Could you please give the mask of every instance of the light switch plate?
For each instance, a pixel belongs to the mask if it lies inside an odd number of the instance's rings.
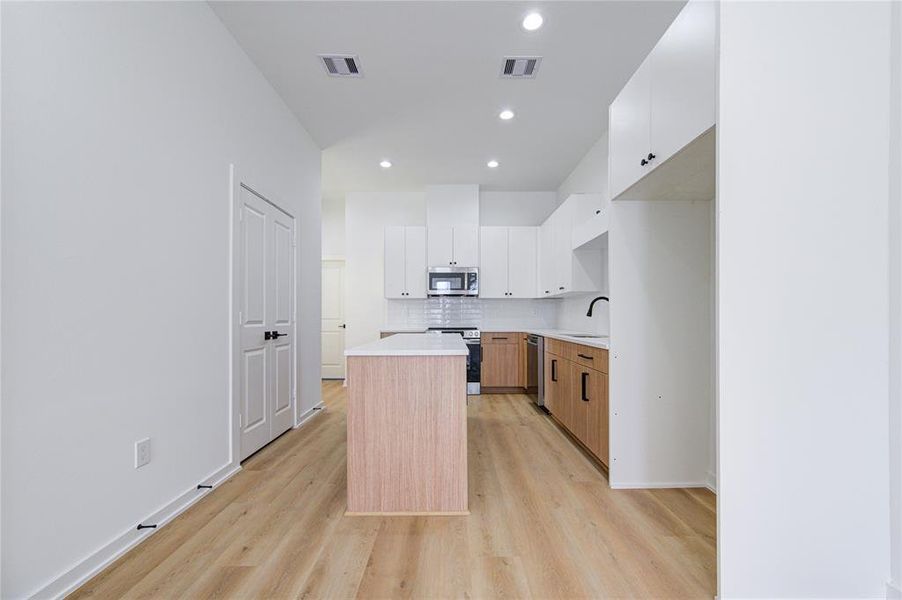
[[[135,469],[139,468],[149,463],[151,459],[151,442],[150,438],[145,438],[135,443]]]

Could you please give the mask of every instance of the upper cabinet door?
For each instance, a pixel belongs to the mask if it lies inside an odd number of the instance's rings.
[[[453,237],[453,228],[450,226],[432,226],[428,228],[427,243],[427,255],[429,267],[447,267],[454,266]]]
[[[508,227],[480,227],[480,252],[479,295],[484,298],[504,298],[508,296]]]
[[[693,0],[685,6],[652,51],[651,120],[651,151],[655,156],[650,169],[662,163],[715,124],[716,76],[716,2],[701,0]]]
[[[426,238],[426,228],[422,226],[410,226],[405,228],[405,275],[407,298],[426,298],[427,292]]]
[[[539,227],[539,283],[537,293],[537,297],[550,297],[555,293],[554,289],[555,273],[554,220],[554,213]]]
[[[479,267],[479,228],[476,226],[453,226],[453,262],[455,267]]]
[[[650,124],[652,68],[650,58],[646,58],[609,107],[609,180],[611,197],[614,198],[644,176],[649,169],[642,162],[647,161],[651,143]]]
[[[384,294],[386,298],[404,298],[406,291],[405,279],[406,267],[405,232],[405,227],[399,226],[385,227],[384,238]]]
[[[508,287],[509,297],[522,298],[535,298],[537,289],[537,249],[538,227],[509,227],[508,232]],[[486,262],[482,261],[482,269],[484,270]]]

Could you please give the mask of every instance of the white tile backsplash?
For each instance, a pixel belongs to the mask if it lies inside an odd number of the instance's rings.
[[[451,298],[436,298],[386,301],[385,328],[389,329],[393,327],[406,328],[445,326],[473,326],[481,328],[533,328],[538,329],[555,327],[557,322],[559,300]]]

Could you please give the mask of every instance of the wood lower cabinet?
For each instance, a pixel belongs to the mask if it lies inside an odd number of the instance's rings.
[[[481,387],[490,394],[494,387],[506,389],[523,387],[522,381],[521,350],[520,338],[523,334],[515,333],[488,333],[483,335],[481,342],[482,361],[481,366]]]
[[[565,428],[587,449],[607,467],[609,460],[609,424],[608,401],[607,350],[594,348],[555,340],[550,347],[562,354],[556,354],[546,351],[549,346],[546,339],[545,368],[545,406],[558,422]],[[603,367],[604,371],[586,366],[585,362],[592,362]]]

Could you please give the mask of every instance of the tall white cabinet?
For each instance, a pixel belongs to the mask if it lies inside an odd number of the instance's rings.
[[[426,298],[426,228],[422,226],[390,226],[385,228],[384,239],[384,296],[389,299]]]
[[[538,227],[516,227],[489,226],[480,228],[480,298],[535,298],[537,289],[537,273]]]

